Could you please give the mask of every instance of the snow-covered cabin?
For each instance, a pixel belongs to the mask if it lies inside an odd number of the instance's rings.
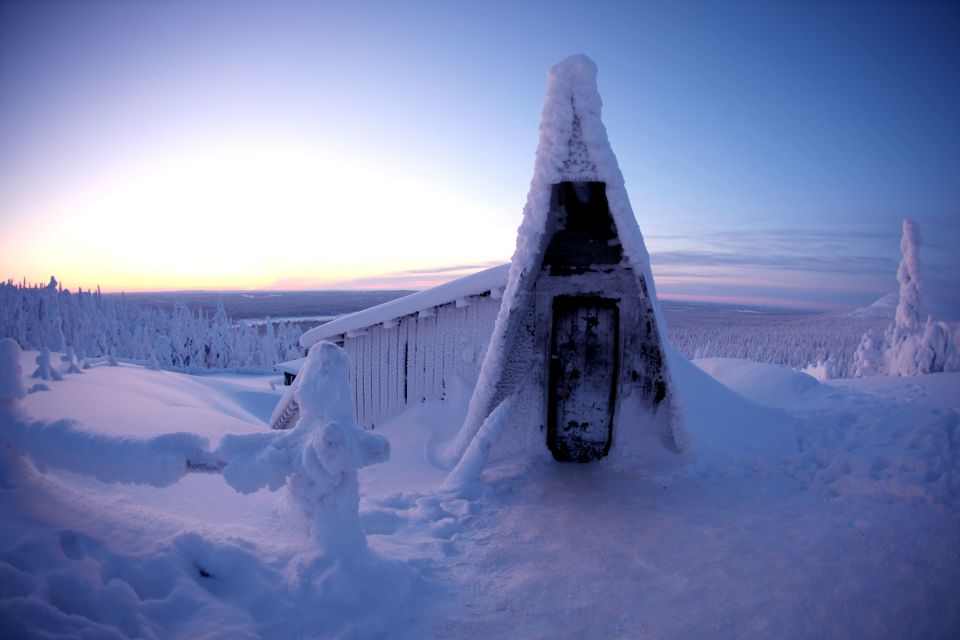
[[[666,332],[656,296],[647,251],[625,190],[624,182],[601,121],[595,64],[586,56],[571,56],[551,69],[532,183],[511,263],[338,319],[309,331],[300,340],[305,347],[325,339],[341,345],[349,354],[358,423],[369,428],[414,402],[445,398],[451,386],[461,384],[472,392],[467,418],[448,452],[448,465],[457,464],[496,407],[510,405],[509,427],[496,438],[510,450],[549,451],[556,460],[584,462],[606,456],[612,447],[628,450],[656,440],[676,450],[682,440],[665,352]],[[271,420],[275,429],[289,426],[297,408],[289,392]]]
[[[444,399],[456,385],[469,391],[475,384],[500,306],[500,301],[507,279],[509,265],[505,264],[472,274],[451,282],[341,317],[312,329],[301,336],[300,344],[308,348],[321,341],[333,342],[345,349],[350,361],[350,380],[355,402],[358,424],[369,429],[414,403]],[[292,387],[278,405],[271,419],[271,427],[279,429],[289,428],[296,422],[297,410]],[[306,359],[300,359],[277,366],[295,386],[295,376]]]

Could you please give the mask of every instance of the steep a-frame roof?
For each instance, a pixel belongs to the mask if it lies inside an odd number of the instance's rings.
[[[668,344],[664,322],[656,294],[647,250],[624,185],[624,180],[601,120],[601,100],[597,88],[595,63],[585,55],[572,55],[553,67],[548,74],[548,86],[533,174],[500,311],[463,427],[447,451],[447,464],[454,465],[463,455],[486,418],[495,408],[497,384],[503,370],[512,313],[523,304],[543,261],[547,241],[553,185],[563,182],[604,182],[610,212],[622,247],[624,259],[638,280],[638,290],[646,295],[662,348]],[[676,444],[682,446],[683,438],[679,423],[674,419],[672,436]],[[664,362],[668,393],[673,386]]]

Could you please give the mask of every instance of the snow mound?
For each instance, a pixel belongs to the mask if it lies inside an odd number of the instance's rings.
[[[7,638],[207,638],[214,639],[384,637],[404,614],[399,607],[410,587],[410,579],[400,562],[386,566],[364,557],[338,563],[305,564],[302,555],[271,561],[262,555],[264,551],[240,540],[208,538],[195,532],[183,532],[144,555],[114,552],[100,539],[69,528],[43,532],[0,550],[0,636]],[[293,576],[318,578],[305,587],[291,581]]]
[[[688,471],[696,474],[705,472],[727,474],[742,470],[770,472],[777,469],[798,450],[794,428],[795,422],[788,413],[780,409],[755,403],[723,385],[671,348],[667,352],[673,374],[680,385],[679,399],[684,417],[686,431],[690,440],[688,446],[692,458]]]
[[[830,394],[831,390],[820,383],[814,377],[783,366],[757,363],[749,360],[729,358],[706,358],[693,361],[695,365],[728,387],[751,401],[764,406],[783,408],[794,408],[825,394]]]

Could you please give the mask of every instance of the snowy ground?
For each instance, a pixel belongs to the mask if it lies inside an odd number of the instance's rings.
[[[696,363],[749,401],[704,385],[718,416],[736,404],[725,438],[693,429],[691,451],[669,470],[623,469],[623,465],[502,461],[485,472],[486,492],[472,501],[440,491],[446,473],[427,462],[438,445],[458,428],[464,403],[419,407],[377,428],[392,441],[391,461],[361,470],[361,518],[378,563],[328,569],[319,591],[301,589],[293,578],[315,550],[279,493],[236,494],[218,475],[189,475],[170,487],[111,484],[56,469],[27,470],[18,487],[0,490],[0,637],[532,638],[591,637],[949,638],[960,631],[960,373],[907,379],[842,380],[825,386],[788,369],[713,358]],[[147,435],[183,431],[206,435],[214,445],[223,434],[260,432],[279,394],[279,378],[231,375],[195,377],[123,366],[96,368],[29,395],[22,405],[35,419],[75,418],[92,430],[119,435]],[[759,416],[793,432],[798,449],[784,461],[737,457],[735,435],[748,433],[741,422]],[[24,371],[32,371],[32,354],[24,354]]]

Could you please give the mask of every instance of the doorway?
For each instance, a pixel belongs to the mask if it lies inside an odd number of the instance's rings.
[[[619,309],[617,300],[593,296],[556,296],[553,301],[553,317],[550,358],[548,421],[548,446],[556,460],[562,461],[587,462],[604,457],[610,449],[617,379],[619,332]]]

